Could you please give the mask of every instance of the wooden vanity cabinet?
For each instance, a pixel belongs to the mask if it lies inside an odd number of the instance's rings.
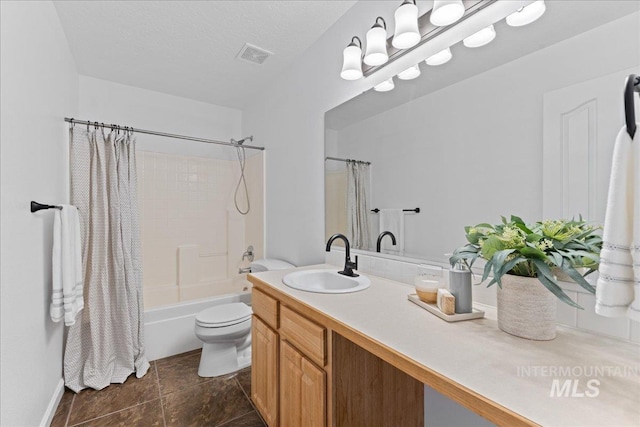
[[[325,371],[317,367],[307,358],[286,341],[281,341],[280,350],[280,402],[281,426],[285,427],[290,426],[324,427],[326,423],[326,375]]]
[[[252,369],[252,400],[269,427],[323,427],[327,426],[346,427],[356,426],[379,427],[398,425],[409,427],[420,427],[424,425],[423,410],[423,384],[348,340],[335,333],[320,316],[286,295],[282,295],[253,279]]]
[[[326,419],[327,374],[323,368],[326,358],[326,329],[309,320],[265,293],[254,288],[253,293],[252,354],[252,389],[251,394],[254,404],[269,426],[295,427],[299,426],[322,427],[327,426]]]
[[[254,404],[269,426],[274,426],[278,425],[278,367],[279,345],[278,334],[274,331],[258,317],[254,315],[252,319],[252,352],[251,395]]]

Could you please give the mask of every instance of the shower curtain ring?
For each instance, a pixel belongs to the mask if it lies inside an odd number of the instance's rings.
[[[70,123],[69,126],[69,130],[72,130],[74,126],[74,118],[71,118],[69,122]]]

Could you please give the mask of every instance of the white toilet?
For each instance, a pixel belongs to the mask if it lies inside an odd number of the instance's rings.
[[[252,310],[247,304],[239,302],[219,305],[204,310],[196,316],[195,331],[196,336],[204,343],[199,366],[198,375],[202,377],[213,377],[228,374],[251,365],[251,320]],[[262,259],[251,263],[251,272],[258,272],[294,268],[295,266],[284,261],[272,259]]]

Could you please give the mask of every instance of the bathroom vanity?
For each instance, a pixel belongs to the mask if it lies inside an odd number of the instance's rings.
[[[293,270],[251,274],[247,277],[253,283],[252,368],[252,400],[269,426],[424,426],[430,415],[424,412],[424,384],[497,425],[512,426],[553,425],[634,426],[640,419],[640,349],[637,345],[559,326],[556,340],[543,342],[524,340],[501,332],[493,319],[483,319],[454,323],[445,322],[406,300],[413,287],[370,275],[371,286],[363,291],[336,295],[300,291],[283,285],[282,278]],[[578,369],[567,377],[558,373],[561,368]],[[301,269],[337,268],[329,264]]]

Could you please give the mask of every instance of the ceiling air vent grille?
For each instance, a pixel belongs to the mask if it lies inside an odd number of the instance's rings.
[[[273,53],[264,49],[258,47],[252,44],[246,43],[242,48],[238,54],[236,55],[236,59],[251,63],[262,64],[269,57],[273,55]]]

